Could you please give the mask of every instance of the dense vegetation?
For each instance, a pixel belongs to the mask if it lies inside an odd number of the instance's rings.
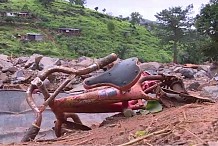
[[[86,9],[84,6],[87,0],[70,0],[67,2],[64,0],[0,0],[0,53],[18,55],[27,55],[35,53],[66,58],[78,57],[78,56],[101,57],[113,52],[117,53],[120,58],[125,58],[135,56],[145,61],[152,61],[167,62],[172,61],[182,63],[199,63],[210,60],[217,61],[218,45],[218,0],[210,0],[210,2],[201,8],[200,14],[195,17],[190,16],[193,6],[189,5],[184,10],[181,6],[165,9],[156,14],[157,22],[146,21],[138,12],[132,12],[129,17],[123,18],[122,15],[115,17],[105,14],[106,9],[102,9],[102,13],[98,11],[98,7],[94,8],[95,10]],[[39,42],[27,41],[21,41],[19,37],[27,33],[38,33],[43,34],[44,40]],[[57,32],[59,27],[64,28],[77,28],[81,30],[81,36],[67,36]],[[27,17],[10,17],[1,15],[5,12],[30,12],[31,15]],[[146,26],[140,26],[143,22]]]
[[[194,18],[190,16],[193,7],[194,6],[190,5],[183,9],[179,6],[170,8],[163,10],[159,13],[157,13],[156,17],[158,21],[158,24],[155,32],[160,39],[162,44],[164,48],[173,50],[174,58],[174,62],[178,61],[184,63],[199,63],[208,60],[218,61],[217,52],[218,54],[218,0],[210,0],[210,2],[201,8],[200,14]]]
[[[101,57],[113,52],[118,53],[122,59],[132,56],[136,56],[145,61],[156,61],[167,62],[171,61],[172,56],[171,51],[161,49],[159,45],[159,39],[153,35],[143,26],[135,25],[128,22],[93,10],[87,9],[82,6],[59,0],[51,1],[51,3],[46,3],[42,4],[39,0],[11,0],[8,2],[0,3],[0,12],[30,12],[32,16],[27,18],[13,17],[0,17],[0,53],[18,55],[27,55],[36,53],[53,56],[70,58],[84,55],[92,57]],[[45,39],[41,42],[27,42],[21,41],[16,37],[27,33],[42,33]],[[78,28],[82,30],[80,37],[72,36],[70,37],[57,33],[57,29],[61,27],[72,28]]]

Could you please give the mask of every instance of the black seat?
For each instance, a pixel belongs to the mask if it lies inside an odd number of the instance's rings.
[[[131,58],[121,61],[113,66],[111,69],[98,76],[89,78],[85,80],[84,81],[84,87],[87,89],[94,88],[92,87],[107,86],[111,86],[116,88],[120,90],[127,90],[133,86],[138,80],[141,74],[141,71],[137,63],[138,63],[138,58],[137,58],[133,57],[135,58]]]

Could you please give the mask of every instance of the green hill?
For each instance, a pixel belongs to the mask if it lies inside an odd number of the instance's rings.
[[[132,26],[129,22],[120,20],[114,17],[75,5],[69,3],[61,0],[53,2],[50,6],[46,7],[42,5],[37,0],[11,0],[7,3],[0,3],[0,13],[2,13],[0,20],[0,53],[18,55],[27,55],[37,53],[45,55],[69,58],[81,56],[83,55],[91,57],[101,57],[113,52],[118,53],[120,57],[125,58],[133,56],[137,56],[145,61],[158,61],[165,62],[171,60],[171,54],[161,49],[158,45],[159,40],[142,26]],[[21,41],[18,37],[28,33],[38,33],[43,35],[43,41]],[[81,30],[81,36],[67,36],[57,32],[58,28],[75,28]],[[2,16],[6,12],[29,12],[32,16],[24,17]]]

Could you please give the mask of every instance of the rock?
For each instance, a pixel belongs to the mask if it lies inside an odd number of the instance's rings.
[[[213,62],[210,66],[208,72],[210,78],[211,78],[217,75],[218,73],[218,62]]]
[[[32,70],[41,70],[39,71],[43,70],[43,66],[44,65],[40,64],[33,63],[29,68]]]
[[[16,84],[20,84],[26,81],[26,78],[24,77],[20,77],[16,78],[16,79],[11,81],[11,83]]]
[[[30,57],[26,63],[25,64],[25,68],[27,68],[34,64],[35,62],[36,66],[37,66],[42,58],[43,56],[38,54],[34,54],[31,56]]]
[[[75,60],[69,61],[60,60],[60,62],[61,66],[66,67],[72,67],[76,65],[76,61]]]
[[[214,76],[214,78],[212,78],[216,81],[218,81],[218,76]]]
[[[78,58],[76,66],[77,65],[78,66],[87,67],[92,64],[94,63],[94,59],[86,57],[83,56],[83,57]]]
[[[146,70],[151,70],[156,71],[160,68],[161,64],[157,62],[148,62],[146,63],[142,63],[139,65],[140,67],[143,71]]]
[[[9,71],[10,73],[14,73],[19,69],[14,66],[11,67],[6,70]],[[3,69],[2,71],[4,72]]]
[[[217,99],[218,97],[218,86],[206,86],[202,88],[203,92],[207,93],[205,94],[210,94],[212,98],[213,97],[215,99]]]
[[[126,117],[132,117],[136,114],[135,113],[132,109],[124,109],[123,111],[123,115]]]
[[[22,77],[26,76],[24,74],[24,71],[23,70],[19,70],[15,72],[13,76],[16,78]]]
[[[172,72],[172,70],[168,69],[164,69],[166,68],[160,70],[159,69],[158,74],[170,75]]]
[[[206,71],[202,70],[198,71],[198,72],[194,74],[194,78],[207,77],[208,77],[208,75]]]
[[[195,69],[189,68],[183,68],[179,70],[179,74],[180,73],[186,78],[190,78],[188,79],[194,78],[195,71],[193,70]]]
[[[145,71],[151,75],[157,75],[159,73],[157,71],[151,70],[147,70]]]
[[[43,82],[43,84],[46,86],[44,87],[49,87],[51,83],[48,79],[45,79]]]
[[[187,88],[187,89],[192,90],[198,90],[199,86],[200,88],[200,83],[198,82],[193,82],[195,83],[191,83]]]
[[[12,67],[13,67],[13,64],[10,62],[3,60],[0,59],[0,70],[1,68],[3,72],[9,71],[7,70]]]
[[[184,67],[178,66],[174,68],[173,71],[173,72],[177,72],[177,73]]]
[[[9,80],[7,75],[5,74],[7,73],[0,73],[0,80],[4,83],[8,81]]]
[[[0,59],[5,61],[9,61],[9,59],[7,58],[10,58],[6,55],[2,54],[0,54]]]
[[[14,65],[21,64],[23,64],[27,62],[29,58],[30,57],[18,57],[20,58],[16,58],[14,61]]]
[[[205,70],[203,71],[208,72],[210,68],[210,66],[208,65],[199,65],[198,70]]]
[[[11,82],[14,84],[26,83],[28,79],[29,80],[32,76],[31,72],[30,72],[26,70],[20,69],[18,70],[12,75]]]
[[[40,62],[39,63],[42,68],[45,69],[56,66],[56,65],[59,66],[61,65],[61,62],[59,58],[44,57],[40,60]]]

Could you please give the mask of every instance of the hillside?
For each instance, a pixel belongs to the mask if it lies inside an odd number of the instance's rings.
[[[97,57],[101,57],[112,52],[119,54],[121,58],[126,58],[132,56],[136,56],[145,61],[154,61],[167,62],[171,60],[171,54],[160,49],[158,45],[158,39],[151,34],[145,27],[139,26],[132,26],[129,22],[120,20],[111,16],[88,9],[76,5],[72,5],[67,2],[59,0],[51,4],[51,6],[45,7],[35,0],[11,0],[7,3],[0,3],[0,13],[2,13],[0,19],[0,53],[16,55],[29,55],[35,53],[37,53],[45,55],[69,58],[81,56]],[[22,41],[18,38],[28,33],[35,33],[43,35],[43,41]],[[80,36],[67,36],[56,32],[60,28],[73,28],[81,30]],[[31,15],[27,17],[17,17],[2,16],[6,13],[15,12],[27,12]],[[108,26],[112,29],[109,32]]]

